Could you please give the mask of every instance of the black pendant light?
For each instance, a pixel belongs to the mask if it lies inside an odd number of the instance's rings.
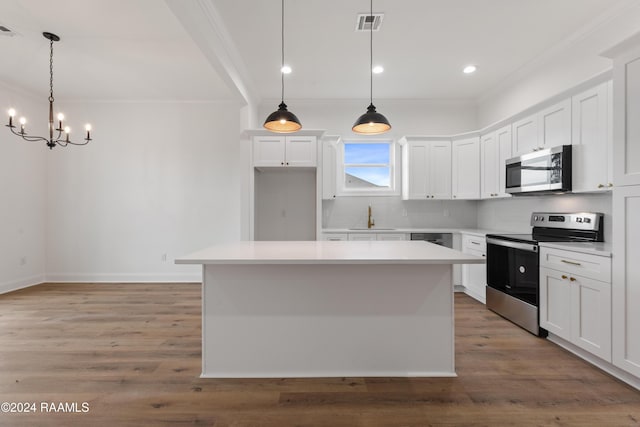
[[[272,132],[279,133],[288,133],[295,132],[301,129],[302,127],[300,122],[296,115],[287,110],[287,106],[284,102],[284,73],[283,69],[285,64],[284,57],[284,0],[282,0],[281,9],[282,13],[281,44],[281,57],[282,61],[281,76],[281,102],[277,111],[270,114],[265,121],[263,127]]]
[[[377,112],[375,107],[372,102],[373,96],[373,28],[374,20],[372,2],[374,0],[370,0],[370,66],[369,70],[370,74],[370,104],[367,109],[367,112],[359,117],[353,126],[352,129],[355,133],[369,135],[374,135],[386,132],[391,129],[391,125],[385,116]]]

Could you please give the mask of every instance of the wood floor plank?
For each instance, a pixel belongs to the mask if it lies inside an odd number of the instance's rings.
[[[201,379],[201,290],[199,284],[46,284],[0,296],[0,402],[88,402],[89,413],[0,413],[0,426],[177,426],[184,425],[239,426],[471,426],[640,426],[640,392],[619,381],[551,343],[535,337],[487,310],[483,305],[462,294],[455,294],[457,378],[407,378]]]

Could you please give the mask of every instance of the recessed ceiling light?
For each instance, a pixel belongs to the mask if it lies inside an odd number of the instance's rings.
[[[287,65],[283,65],[281,69],[281,72],[284,74],[290,74],[292,72],[292,68],[291,67]]]
[[[372,72],[375,74],[379,74],[383,72],[385,67],[378,65],[373,67]]]
[[[478,68],[474,65],[467,65],[463,70],[464,73],[466,74],[470,74],[474,73],[477,69]]]

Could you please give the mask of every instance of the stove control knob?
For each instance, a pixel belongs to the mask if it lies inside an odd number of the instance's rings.
[[[538,221],[539,219],[539,217],[538,216],[534,216],[534,221]]]
[[[590,223],[591,221],[591,219],[589,218],[584,218],[584,222],[586,223]]]
[[[583,222],[583,218],[581,217],[577,217],[576,220],[576,222],[581,223]]]

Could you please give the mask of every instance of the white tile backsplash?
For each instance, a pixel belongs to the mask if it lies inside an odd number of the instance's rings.
[[[471,201],[431,200],[427,201],[404,201],[399,197],[342,197],[329,201],[323,201],[323,228],[354,228],[367,227],[367,208],[371,203],[373,216],[377,228],[429,228],[436,227],[476,228],[477,216],[477,201]]]
[[[546,196],[524,196],[493,200],[478,201],[477,216],[478,228],[495,229],[519,233],[527,233],[531,231],[530,216],[532,212],[599,212],[604,213],[604,237],[605,241],[611,242],[611,226],[612,222],[611,209],[611,193],[550,195]]]

